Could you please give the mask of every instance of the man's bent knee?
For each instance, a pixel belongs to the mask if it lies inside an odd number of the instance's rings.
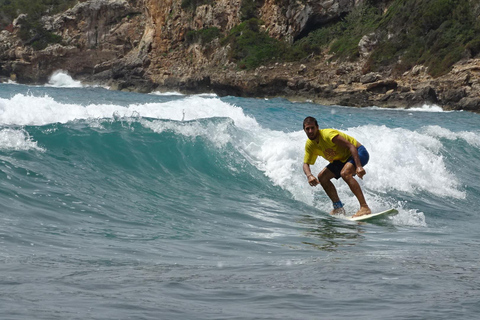
[[[343,180],[348,181],[346,180],[352,179],[355,174],[355,166],[349,163],[348,162],[342,170],[340,174]]]
[[[321,184],[326,183],[324,182],[329,182],[330,180],[334,178],[334,174],[329,170],[326,167],[325,169],[321,171],[318,175],[318,179]]]

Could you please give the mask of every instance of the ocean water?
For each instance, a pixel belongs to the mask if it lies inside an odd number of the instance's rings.
[[[480,313],[480,210],[480,115],[466,112],[444,112],[436,106],[408,109],[353,108],[290,102],[282,99],[247,99],[209,95],[186,96],[176,93],[141,94],[111,91],[101,87],[86,87],[60,72],[45,86],[38,87],[0,83],[0,319],[476,319]],[[371,157],[361,184],[369,204],[374,211],[395,207],[399,214],[370,223],[355,223],[328,216],[332,205],[320,187],[310,188],[302,171],[303,149],[306,138],[301,125],[307,115],[316,116],[321,127],[333,127],[352,135],[368,148]],[[334,182],[348,211],[353,214],[358,204],[344,182]],[[312,169],[318,173],[327,163],[320,158]]]

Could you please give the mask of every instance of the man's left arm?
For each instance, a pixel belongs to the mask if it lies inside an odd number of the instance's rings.
[[[336,135],[332,140],[333,143],[341,147],[349,149],[350,152],[352,156],[356,166],[356,174],[357,174],[359,178],[363,179],[363,177],[366,173],[362,165],[359,157],[357,148],[351,143],[343,137],[340,135]]]

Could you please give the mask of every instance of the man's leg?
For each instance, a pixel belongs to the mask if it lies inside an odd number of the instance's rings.
[[[360,208],[354,216],[360,216],[372,213],[367,204],[360,186],[356,179],[354,177],[355,172],[356,168],[351,162],[347,162],[341,171],[341,175],[343,179],[347,184],[359,202]]]
[[[327,168],[326,167],[319,173],[318,178],[319,181],[326,193],[333,203],[336,203],[340,201],[337,191],[334,185],[331,181],[331,179],[335,178],[335,177],[334,173]],[[345,214],[345,212],[343,208],[334,208],[330,213],[331,215],[338,214]]]

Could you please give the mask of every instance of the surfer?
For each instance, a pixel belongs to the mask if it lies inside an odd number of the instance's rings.
[[[342,202],[340,200],[335,187],[331,180],[333,178],[338,179],[341,177],[347,184],[360,203],[360,208],[353,217],[363,216],[372,213],[367,204],[360,186],[353,176],[357,175],[361,180],[366,173],[363,167],[369,161],[369,154],[365,147],[359,143],[356,139],[344,133],[334,129],[319,129],[318,123],[316,119],[312,117],[308,117],[304,119],[303,128],[308,138],[305,145],[305,152],[303,169],[311,186],[315,186],[320,183],[333,203],[333,209],[329,214],[345,214]],[[330,162],[316,177],[311,172],[310,166],[315,163],[318,156],[321,156]]]

